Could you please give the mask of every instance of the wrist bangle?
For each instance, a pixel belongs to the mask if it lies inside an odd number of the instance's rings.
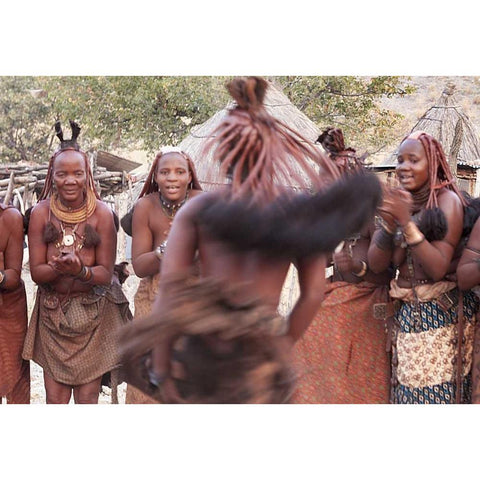
[[[154,253],[159,260],[161,260],[166,249],[166,241],[160,245],[155,248]]]
[[[425,237],[422,232],[418,229],[417,225],[412,221],[409,221],[403,228],[403,233],[405,241],[408,246],[414,246],[418,245],[424,241]]]
[[[87,267],[84,265],[83,264],[82,269],[78,275],[76,276],[78,280],[82,281],[83,282],[87,282],[91,280],[93,276],[93,273],[91,267]]]
[[[357,277],[360,278],[364,277],[366,274],[368,270],[368,266],[366,262],[365,261],[361,261],[362,267],[360,271],[361,272],[356,273],[352,271],[352,274]]]
[[[6,274],[4,270],[0,270],[0,288],[3,287],[4,283],[6,283]]]

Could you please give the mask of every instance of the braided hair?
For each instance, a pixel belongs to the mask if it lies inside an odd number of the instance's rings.
[[[263,255],[279,258],[306,257],[310,255],[332,251],[341,240],[359,231],[372,216],[381,198],[380,184],[374,175],[360,170],[341,176],[340,169],[319,148],[283,123],[271,116],[264,107],[263,101],[268,84],[265,80],[255,77],[235,79],[226,86],[237,103],[213,133],[215,137],[207,143],[207,148],[213,141],[217,143],[213,156],[220,164],[220,170],[232,180],[231,188],[221,193],[222,197],[204,207],[197,213],[196,220],[213,237],[240,251],[261,251]],[[285,189],[292,178],[307,190],[295,195],[293,189]],[[322,173],[316,172],[312,164],[323,169]]]
[[[345,146],[344,136],[341,129],[332,127],[327,127],[320,135],[317,140],[327,152],[330,158],[335,161],[337,157],[347,157],[348,161],[345,167],[342,167],[337,164],[340,170],[350,171],[364,168],[363,159],[358,157],[354,148],[348,147]]]
[[[60,122],[58,120],[55,124],[56,135],[60,141],[60,146],[51,157],[49,161],[45,183],[38,200],[40,201],[50,197],[53,191],[53,172],[55,159],[62,153],[70,150],[79,152],[83,156],[85,164],[85,169],[87,177],[87,188],[93,192],[97,199],[101,198],[96,189],[92,171],[90,167],[88,156],[85,152],[81,150],[77,140],[81,130],[80,126],[75,121],[69,121],[72,132],[72,135],[70,139],[64,139],[64,137]]]
[[[292,181],[306,188],[318,187],[327,179],[336,179],[340,176],[338,170],[317,147],[300,134],[269,114],[263,103],[268,84],[264,79],[257,77],[235,78],[226,87],[236,104],[212,133],[213,138],[206,143],[205,149],[209,150],[216,143],[212,158],[220,164],[220,172],[231,180],[231,192],[233,198],[248,198],[254,203],[261,204],[273,200],[282,193],[282,185],[287,185]],[[323,170],[324,176],[323,180],[312,165],[312,161]]]

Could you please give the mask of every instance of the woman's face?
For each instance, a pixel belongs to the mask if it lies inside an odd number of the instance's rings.
[[[424,148],[420,141],[416,139],[406,139],[400,146],[398,154],[396,172],[398,180],[405,190],[410,191],[417,191],[429,181],[429,171],[428,162]]]
[[[184,200],[186,195],[188,186],[192,179],[189,169],[188,161],[180,154],[175,152],[163,154],[158,163],[155,176],[155,180],[159,187],[162,197],[172,203],[179,203]]]
[[[62,203],[73,208],[81,206],[85,198],[87,179],[86,165],[84,155],[77,151],[71,150],[67,150],[57,155],[53,164],[53,181],[60,199]]]

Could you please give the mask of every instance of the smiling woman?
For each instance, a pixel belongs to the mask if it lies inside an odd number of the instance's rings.
[[[135,307],[135,318],[142,317],[149,313],[158,288],[162,259],[171,225],[176,214],[183,205],[190,199],[201,193],[202,189],[197,178],[193,162],[189,155],[176,147],[164,147],[157,155],[152,165],[144,187],[135,206],[132,223],[132,264],[136,274],[141,280],[134,299]],[[128,384],[126,396],[126,403],[154,403],[153,399],[144,394],[134,387]]]
[[[478,302],[472,292],[459,292],[454,275],[459,256],[463,224],[465,202],[457,187],[441,145],[436,139],[423,132],[416,132],[403,139],[399,149],[397,175],[402,188],[397,190],[385,190],[384,201],[380,209],[381,225],[375,232],[368,254],[369,265],[373,271],[380,271],[391,263],[398,269],[398,278],[391,281],[390,295],[399,301],[399,308],[396,312],[392,337],[392,403],[469,403],[471,399],[471,374],[473,339],[473,328]]]
[[[106,204],[101,201],[95,187],[87,156],[75,142],[81,128],[72,121],[72,140],[64,140],[60,124],[56,125],[57,135],[61,142],[59,150],[51,157],[44,188],[31,214],[28,232],[31,278],[38,286],[37,297],[27,333],[23,354],[24,359],[32,359],[43,368],[47,403],[68,403],[73,392],[75,403],[97,403],[102,375],[118,367],[118,357],[113,342],[113,332],[131,318],[128,302],[119,285],[112,280],[116,250],[116,234],[112,212]]]

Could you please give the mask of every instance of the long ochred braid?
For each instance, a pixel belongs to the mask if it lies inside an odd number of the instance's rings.
[[[220,163],[220,171],[223,175],[231,177],[231,186],[232,198],[247,198],[255,203],[269,202],[284,192],[283,185],[296,184],[305,189],[312,188],[317,189],[332,180],[340,178],[339,169],[310,141],[268,113],[263,103],[268,84],[264,79],[257,77],[235,78],[226,86],[237,105],[229,111],[225,118],[212,133],[213,138],[206,143],[205,150],[209,149],[216,143],[213,155],[214,160]],[[316,170],[315,166],[320,167],[321,173]]]

